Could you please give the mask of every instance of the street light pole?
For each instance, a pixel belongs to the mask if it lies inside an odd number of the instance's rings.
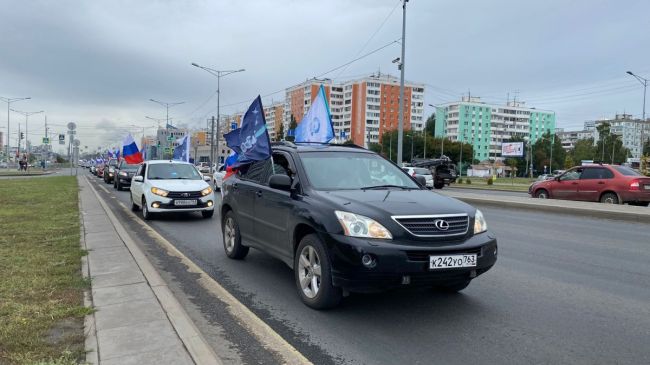
[[[641,140],[639,156],[640,160],[643,155],[644,138],[643,133],[644,135],[644,129],[646,121],[645,111],[646,105],[646,93],[647,89],[648,79],[642,77],[637,75],[630,71],[627,71],[626,73],[636,78],[644,87],[643,108],[642,115],[642,119],[640,135]]]
[[[166,108],[166,124],[165,129],[167,133],[169,129],[169,108],[178,105],[185,103],[184,101],[182,102],[164,102],[153,99],[148,99],[151,101],[157,103]]]
[[[11,103],[24,100],[28,100],[32,98],[31,97],[19,98],[14,98],[0,97],[0,101],[1,100],[7,103],[7,135],[6,156],[6,162],[9,163],[10,137],[10,107]]]
[[[399,61],[400,77],[400,93],[399,102],[398,125],[398,131],[397,160],[398,166],[402,166],[403,143],[404,113],[404,88],[405,44],[406,15],[406,4],[409,0],[402,0],[403,16],[401,47],[401,57]]]
[[[28,112],[11,109],[11,111],[18,113],[25,116],[25,122],[26,126],[25,131],[25,147],[28,161],[30,160],[29,159],[31,147],[28,140],[28,120],[29,116],[35,114],[44,113],[44,111],[43,110],[35,112]]]
[[[220,78],[231,74],[245,71],[245,69],[233,70],[217,70],[207,67],[199,65],[195,63],[191,63],[192,66],[202,69],[207,72],[216,77],[217,77],[217,119],[216,121],[217,125],[216,154],[216,159],[219,160],[219,138],[218,138],[220,131]],[[211,134],[211,139],[210,154],[211,158],[210,165],[210,169],[211,173],[214,172],[214,168],[216,168],[215,156],[214,152],[215,148],[214,117],[212,121]]]

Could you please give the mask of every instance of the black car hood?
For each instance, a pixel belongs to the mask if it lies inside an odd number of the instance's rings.
[[[474,214],[475,208],[461,201],[426,190],[410,190],[389,189],[385,190],[351,190],[319,191],[319,195],[336,205],[338,209],[372,217],[382,216],[386,214],[391,216],[398,215],[419,215],[452,214],[466,213],[470,215]]]

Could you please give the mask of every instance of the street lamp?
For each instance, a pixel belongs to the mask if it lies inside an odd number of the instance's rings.
[[[171,107],[185,103],[184,101],[182,102],[164,102],[153,99],[148,99],[151,101],[159,104],[162,106],[166,107],[166,129],[168,128],[169,124],[169,108]]]
[[[643,150],[644,140],[643,135],[644,129],[644,125],[646,122],[645,112],[646,98],[646,92],[648,81],[648,79],[642,77],[637,75],[630,71],[625,72],[634,77],[644,86],[644,90],[642,118],[641,129],[640,134],[641,142],[640,147],[639,158],[641,158],[643,154]]]
[[[191,63],[192,66],[202,69],[207,72],[216,77],[217,77],[217,131],[216,148],[217,160],[219,157],[219,140],[218,136],[220,132],[220,78],[231,74],[245,71],[245,69],[231,70],[217,70],[207,67],[198,65],[197,63]],[[214,153],[215,148],[215,142],[214,119],[213,119],[211,127],[211,134],[210,159],[211,157],[210,166],[210,173],[214,172],[214,168],[216,165]]]
[[[25,129],[25,145],[27,152],[27,158],[29,162],[29,159],[31,147],[29,144],[28,138],[28,120],[29,116],[35,114],[44,113],[44,111],[43,110],[35,112],[28,112],[11,109],[11,111],[24,115],[25,117],[26,128]]]
[[[6,155],[6,159],[7,163],[9,162],[10,130],[10,107],[11,103],[24,100],[28,100],[32,98],[30,97],[18,98],[14,98],[0,97],[0,101],[1,100],[7,103],[7,134]]]

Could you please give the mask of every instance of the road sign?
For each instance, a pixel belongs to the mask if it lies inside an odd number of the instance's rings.
[[[71,130],[75,130],[76,128],[76,124],[73,122],[69,122],[67,125],[68,129]]]
[[[231,130],[237,129],[237,124],[236,122],[232,122],[231,125]]]
[[[59,134],[59,144],[64,145],[65,143],[65,134]]]
[[[41,143],[45,144],[49,144],[50,142],[48,137],[44,137],[42,140],[43,142]]]

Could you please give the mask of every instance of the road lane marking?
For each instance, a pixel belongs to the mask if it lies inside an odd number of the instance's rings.
[[[229,312],[246,328],[252,333],[255,337],[266,349],[279,355],[284,364],[296,365],[311,364],[311,362],[247,307],[231,294],[214,279],[180,251],[170,242],[148,224],[141,220],[139,216],[134,213],[123,203],[118,199],[116,199],[117,203],[121,206],[128,216],[141,226],[158,245],[165,249],[168,254],[177,258],[188,268],[188,272],[199,275],[198,283],[205,289],[227,305]],[[112,194],[107,188],[98,184],[106,193]]]

